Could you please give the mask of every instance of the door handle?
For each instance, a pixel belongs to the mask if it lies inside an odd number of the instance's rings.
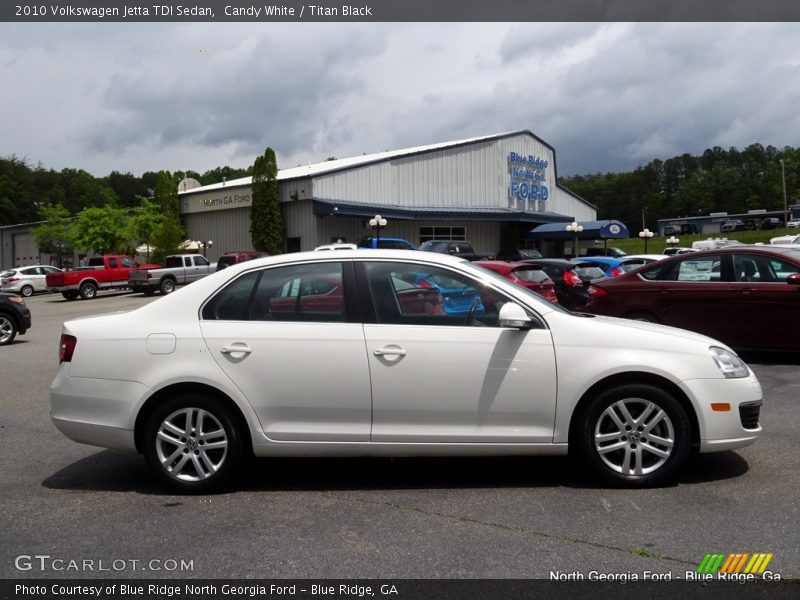
[[[249,354],[254,350],[245,344],[240,345],[234,344],[234,345],[221,348],[220,352],[223,354],[227,354],[240,353]]]
[[[382,356],[406,356],[407,352],[401,348],[384,348],[382,349],[377,349],[373,352],[375,356],[381,357]]]

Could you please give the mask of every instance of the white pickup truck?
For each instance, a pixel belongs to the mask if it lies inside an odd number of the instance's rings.
[[[163,296],[174,291],[178,285],[186,285],[216,271],[216,263],[211,263],[203,256],[197,254],[167,255],[164,267],[152,269],[139,269],[132,272],[129,279],[129,285],[134,292],[142,292],[146,295],[153,295],[158,290]]]

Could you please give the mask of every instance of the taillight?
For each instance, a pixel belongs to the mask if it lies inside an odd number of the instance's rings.
[[[77,337],[69,335],[62,334],[59,347],[59,363],[67,362],[71,362],[77,341]]]
[[[593,298],[599,298],[603,297],[607,295],[607,291],[593,285],[590,285],[588,289],[588,294]]]
[[[625,272],[617,267],[613,267],[610,272],[610,276],[612,277],[616,277],[621,275]]]
[[[6,283],[12,283],[20,280],[20,279],[16,277],[12,277],[7,279],[6,278]]]
[[[558,300],[553,287],[548,287],[543,292],[543,297],[551,302],[558,304]]]
[[[570,286],[575,287],[581,287],[583,284],[581,280],[574,272],[570,271],[564,271],[562,279],[563,279],[564,283]]]

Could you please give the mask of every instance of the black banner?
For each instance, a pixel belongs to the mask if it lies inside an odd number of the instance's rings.
[[[786,600],[798,598],[800,587],[797,582],[770,582],[760,579],[743,583],[714,581],[710,582],[597,581],[497,580],[410,580],[405,579],[323,580],[41,580],[0,580],[0,600],[86,600],[100,598],[104,600],[294,600],[357,600],[363,598],[379,598],[389,600],[523,600],[593,598],[612,598],[616,600],[656,600],[677,598],[689,600]]]
[[[326,0],[313,0],[309,3],[292,0],[283,0],[274,4],[250,0],[16,0],[0,2],[0,21],[25,22],[298,22],[596,22],[632,21],[645,22],[665,21],[704,22],[738,21],[749,22],[800,21],[800,3],[783,0],[578,0],[391,0],[356,0],[349,2]]]

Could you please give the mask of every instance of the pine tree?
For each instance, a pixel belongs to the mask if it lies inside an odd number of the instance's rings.
[[[255,249],[273,254],[280,254],[284,252],[284,241],[285,237],[283,219],[279,201],[279,192],[277,178],[278,169],[274,151],[268,147],[263,155],[256,158],[253,167],[253,190],[251,214],[251,240]]]

